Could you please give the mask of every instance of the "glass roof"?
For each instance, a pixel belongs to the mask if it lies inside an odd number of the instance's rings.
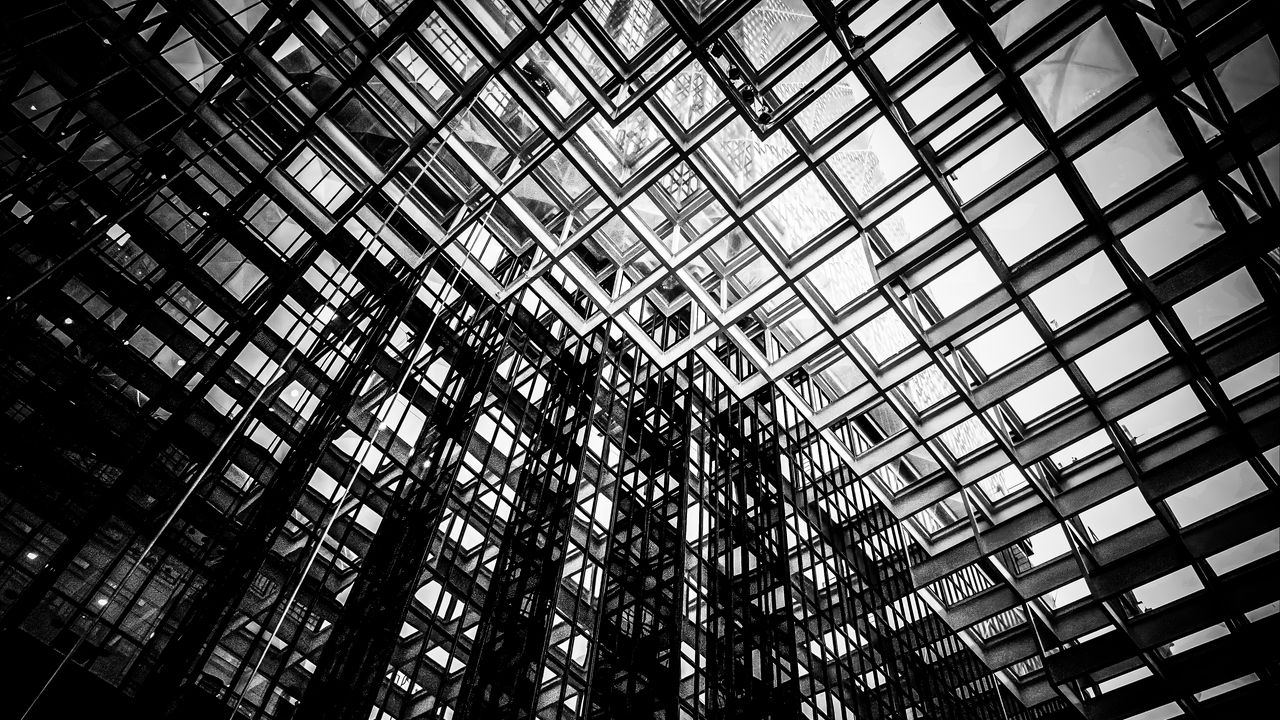
[[[826,442],[855,485],[878,498],[921,551],[913,569],[922,596],[976,647],[1019,627],[1036,629],[1100,591],[1066,565],[1106,560],[1107,538],[1178,530],[1262,493],[1276,493],[1276,436],[1253,431],[1246,399],[1280,375],[1274,343],[1242,341],[1275,313],[1276,291],[1277,137],[1263,129],[1263,107],[1274,107],[1280,74],[1273,33],[1232,25],[1213,36],[1198,2],[811,0],[457,0],[424,7],[401,0],[340,0],[283,23],[272,3],[220,0],[221,9],[264,50],[251,60],[272,84],[233,82],[219,53],[184,30],[164,40],[161,56],[188,85],[246,129],[236,140],[280,161],[258,168],[297,207],[257,204],[243,215],[269,256],[247,256],[232,243],[201,245],[198,264],[231,299],[243,300],[261,286],[268,265],[294,257],[303,231],[290,212],[351,231],[363,255],[415,264],[440,249],[493,301],[536,295],[546,324],[560,322],[580,336],[607,325],[660,370],[694,360],[738,398],[773,385]],[[1212,427],[1243,444],[1239,460],[1197,484],[1153,491],[1145,484],[1192,428],[1214,438]],[[1049,682],[1039,652],[991,668],[1032,704],[1049,697],[1080,699],[1069,682]],[[1144,582],[1136,601],[1150,611],[1218,582],[1199,556],[1176,573]],[[143,209],[150,221],[183,243],[199,235],[204,220],[176,195],[156,194]],[[315,135],[286,148],[259,114],[282,98]],[[355,280],[330,256],[307,276],[313,294],[356,296]],[[295,343],[316,343],[335,310],[292,310],[280,333]],[[128,341],[171,376],[184,362],[154,333],[140,327]],[[109,261],[142,279],[156,270],[117,225]],[[39,127],[54,90],[35,75],[12,105]],[[205,335],[225,322],[213,306],[177,287],[165,302],[190,309]],[[157,31],[162,7],[112,0],[118,14]],[[979,618],[963,604],[996,586],[1010,588],[1009,603]],[[1082,642],[1082,634],[1039,639],[1049,655]],[[1142,678],[1103,672],[1104,691]],[[249,372],[267,377],[274,362],[260,353]],[[1088,633],[1117,624],[1098,613]],[[389,400],[374,414],[406,416]],[[1202,699],[1185,695],[1178,707],[1194,709]],[[315,328],[288,331],[298,317]]]
[[[581,303],[555,303],[565,322],[584,331],[611,317],[661,366],[693,354],[744,394],[763,380],[777,382],[853,467],[888,435],[910,439],[865,476],[891,507],[914,507],[905,497],[970,465],[1003,469],[909,516],[921,544],[941,550],[955,543],[956,519],[970,516],[966,494],[982,522],[1012,503],[1040,503],[1053,482],[1035,462],[1074,438],[1046,430],[1118,382],[1178,351],[1178,336],[1144,323],[1091,335],[1088,348],[1063,354],[1072,332],[1130,297],[1143,295],[1174,246],[1192,250],[1212,238],[1213,215],[1176,223],[1195,209],[1151,213],[1116,245],[1075,250],[1159,175],[1186,164],[1188,141],[1171,133],[1164,108],[1134,114],[1125,104],[1137,81],[1136,44],[1155,62],[1178,50],[1179,41],[1145,11],[1135,16],[1144,35],[1122,39],[1108,16],[1061,23],[1063,2],[1003,3],[997,12],[962,3],[853,2],[836,8],[793,0],[698,4],[600,0],[562,17],[549,8],[536,17],[561,23],[515,63],[498,53],[491,85],[523,100],[522,120],[489,102],[449,108],[469,122],[451,124],[448,143],[465,167],[485,166],[495,154],[514,158],[510,166],[483,179],[478,203],[511,208],[506,233],[495,235],[505,256],[526,253],[532,239],[537,259],[522,272],[500,278],[468,245],[467,271],[488,274],[507,290],[559,271],[582,291]],[[1104,416],[1081,426],[1122,430],[1124,444],[1137,446],[1209,411],[1202,391],[1187,386],[1117,421]],[[1211,287],[1176,309],[1192,338],[1213,330],[1260,301],[1250,274],[1243,270]],[[1215,76],[1229,97],[1253,98],[1276,87],[1274,47],[1264,37]],[[495,0],[465,3],[474,21],[500,47],[511,8]],[[1099,506],[1081,528],[1092,540],[1140,517]],[[1051,526],[1028,541],[1033,566],[1067,549],[1061,530]],[[495,213],[487,210],[439,228],[446,237],[465,238]],[[971,388],[1016,375],[998,402],[977,402]],[[677,317],[681,331],[656,338],[647,328],[655,316]],[[726,338],[752,369],[744,375],[724,363]],[[1055,437],[1031,453],[1017,441],[1038,433]],[[684,31],[690,19],[707,19],[696,36]],[[1107,441],[1086,454],[1122,451]]]

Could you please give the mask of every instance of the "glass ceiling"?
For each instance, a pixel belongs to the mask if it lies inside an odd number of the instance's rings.
[[[1245,399],[1280,375],[1273,344],[1228,349],[1275,311],[1276,289],[1277,138],[1262,125],[1280,79],[1274,36],[1251,24],[1209,31],[1208,2],[828,0],[458,0],[421,13],[405,0],[345,0],[344,22],[363,22],[357,44],[334,12],[308,12],[299,24],[280,23],[263,2],[220,0],[242,33],[265,37],[276,85],[323,138],[294,151],[271,178],[319,218],[362,199],[348,224],[371,254],[393,254],[413,264],[440,247],[496,302],[532,291],[579,335],[606,325],[620,329],[657,368],[694,357],[740,398],[773,384],[821,434],[858,483],[879,498],[925,552],[914,578],[940,613],[1003,583],[1016,591],[1016,600],[962,629],[975,644],[1100,592],[1083,580],[1023,582],[1030,572],[1072,556],[1094,561],[1105,541],[1156,523],[1176,531],[1204,517],[1201,483],[1161,495],[1111,480],[1120,467],[1139,475],[1154,467],[1186,428],[1222,427],[1245,448],[1225,481],[1240,489],[1211,497],[1225,508],[1256,492],[1275,493],[1279,455],[1274,434],[1252,432]],[[172,39],[162,57],[198,92],[220,92],[222,59],[189,35]],[[262,275],[229,246],[204,268],[235,297],[250,294]],[[272,246],[287,256],[302,230],[277,209],[257,206],[245,216]],[[1139,604],[1151,608],[1203,588],[1208,566],[1197,558],[1187,576],[1142,586]],[[348,77],[353,46],[391,39],[359,83]],[[158,223],[195,222],[185,208],[156,201],[149,214]],[[1009,686],[1040,667],[1004,666]],[[266,132],[250,143],[274,150]]]
[[[1276,172],[1247,157],[1231,193],[1191,197],[1172,209],[1139,206],[1144,187],[1187,166],[1197,140],[1169,128],[1169,107],[1130,108],[1139,62],[1158,63],[1184,46],[1152,9],[1067,12],[1063,1],[1000,3],[998,11],[960,2],[852,2],[840,6],[791,0],[699,4],[594,0],[577,11],[544,10],[548,29],[518,57],[500,52],[485,60],[498,68],[491,82],[523,107],[482,101],[442,109],[451,119],[445,143],[480,186],[437,235],[457,240],[467,271],[491,277],[496,297],[530,285],[572,326],[585,332],[611,317],[660,366],[693,354],[743,396],[765,382],[776,383],[938,557],[1004,516],[1053,501],[1062,470],[1090,456],[1140,451],[1174,427],[1232,410],[1195,382],[1167,388],[1149,404],[1120,414],[1093,408],[1096,399],[1139,370],[1183,355],[1186,342],[1231,322],[1262,303],[1258,268],[1243,269],[1133,327],[1101,330],[1120,305],[1150,296],[1154,273],[1224,233],[1226,215],[1248,224],[1275,193]],[[1277,84],[1275,47],[1263,36],[1202,79],[1178,89],[1204,138]],[[1105,504],[1066,526],[1052,524],[1024,541],[1033,568],[1069,552],[1064,528],[1090,542],[1141,521],[1145,513]],[[502,3],[465,3],[498,48],[514,13]],[[1088,591],[1073,583],[1042,595],[1046,609],[1064,606]],[[1212,112],[1203,107],[1204,84],[1229,101]],[[1123,14],[1127,38],[1114,26]]]
[[[531,17],[548,28],[519,52],[465,48],[443,9],[422,25],[435,63],[407,45],[387,63],[426,110],[421,122],[445,125],[422,167],[448,191],[454,210],[426,228],[499,298],[530,285],[572,326],[584,332],[612,317],[659,366],[693,353],[741,393],[773,381],[826,430],[864,413],[910,437],[900,457],[875,472],[895,476],[915,458],[933,468],[954,468],[978,452],[993,456],[983,466],[1025,462],[1006,440],[1067,411],[1129,373],[1106,374],[1132,358],[1133,371],[1168,354],[1169,333],[1150,334],[1143,352],[1121,341],[1101,343],[1065,373],[1057,343],[1075,324],[1151,282],[1137,258],[1161,257],[1142,226],[1113,246],[1076,249],[1111,207],[1184,161],[1184,149],[1158,108],[1130,116],[1102,113],[1139,74],[1106,14],[1050,23],[1065,3],[1027,1],[993,14],[958,3],[863,2],[835,8],[796,1],[678,4],[597,1],[573,11],[551,6]],[[1248,62],[1224,62],[1215,75],[1227,97],[1253,98],[1275,87],[1275,51],[1265,36],[1248,49]],[[1261,301],[1251,272],[1227,277],[1213,319],[1176,311],[1187,326],[1211,330]],[[520,11],[499,1],[464,3],[481,34],[472,43],[500,49],[520,24]],[[1028,386],[993,406],[972,403],[967,389],[1045,354]],[[1159,241],[1189,252],[1210,239],[1214,217],[1201,210],[1204,219],[1173,223],[1158,213],[1145,221],[1165,225]],[[1006,472],[976,486],[982,508],[1032,494],[1032,485]],[[1144,53],[1168,57],[1178,43],[1150,13],[1137,13]],[[372,28],[395,15],[380,3],[350,1]],[[870,440],[828,437],[855,467]],[[479,66],[495,69],[482,94],[467,96],[465,85]],[[945,514],[939,505],[915,518],[927,539]],[[1201,392],[1175,407],[1187,420],[1206,411]],[[722,360],[728,347],[747,361],[749,372],[731,371]],[[1156,432],[1130,420],[1119,424],[1138,443]],[[679,29],[704,18],[697,46]],[[887,495],[907,481],[876,482]]]

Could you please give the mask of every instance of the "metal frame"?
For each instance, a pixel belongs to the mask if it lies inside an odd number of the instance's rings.
[[[75,1],[4,9],[0,72],[0,267],[6,486],[0,489],[0,634],[49,654],[52,665],[30,669],[27,716],[58,715],[73,683],[149,717],[208,711],[250,717],[390,717],[1093,718],[1230,716],[1277,697],[1276,563],[1278,456],[1277,219],[1276,33],[1258,0],[1001,2],[968,1],[413,0]],[[1047,63],[1069,64],[1092,43],[1117,63],[1077,111],[1060,118],[1030,79]],[[1046,186],[1066,200],[1037,210],[1077,218],[1011,261],[999,220]],[[1213,229],[1178,257],[1141,243],[1192,202]],[[1157,136],[1131,162],[1162,162],[1113,194],[1096,170],[1137,131]],[[1087,263],[1114,281],[1093,285],[1060,327],[1050,296]],[[1098,362],[1138,335],[1154,339],[1126,373],[1098,382]],[[1223,281],[1255,298],[1204,323],[1193,311]],[[989,338],[1017,324],[1026,343],[990,367]],[[1172,578],[1194,590],[1150,610],[1140,601]],[[1123,503],[1143,515],[1099,539],[1094,527]],[[1065,390],[1064,398],[1025,418],[1020,398]],[[1179,415],[1149,436],[1132,434],[1153,409]],[[1217,510],[1186,522],[1188,496]],[[937,222],[905,230],[929,206]],[[1064,552],[1041,556],[1051,535]]]

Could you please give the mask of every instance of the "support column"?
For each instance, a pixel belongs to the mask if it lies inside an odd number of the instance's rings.
[[[584,344],[577,354],[585,358],[573,367],[563,367],[564,359],[552,359],[550,387],[526,462],[516,486],[517,505],[503,537],[499,559],[487,597],[482,622],[465,672],[457,715],[458,720],[523,720],[532,717],[541,682],[541,668],[575,506],[575,494],[583,451],[581,442],[592,415],[601,355]]]
[[[477,418],[482,414],[504,338],[505,323],[492,322],[477,333],[476,362],[459,362],[451,371],[452,377],[444,386],[456,388],[447,407],[443,401],[432,426],[425,430],[409,464],[411,474],[417,466],[423,467],[422,477],[408,481],[389,507],[363,561],[363,567],[321,655],[298,710],[297,720],[336,720],[367,717],[381,687],[386,682],[387,668],[399,638],[398,631],[420,581],[430,544],[439,524]]]
[[[717,521],[709,581],[708,698],[708,718],[789,720],[800,716],[801,697],[796,646],[797,637],[790,557],[786,543],[786,514],[779,456],[781,450],[776,421],[771,414],[771,388],[743,401],[728,400],[728,407],[714,419],[708,443],[716,459],[706,498]]]
[[[744,518],[746,524],[741,546],[754,557],[756,565],[743,579],[741,590],[753,610],[745,636],[750,638],[749,662],[757,683],[758,697],[748,698],[742,715],[777,720],[787,720],[800,716],[800,699],[796,643],[797,633],[786,522],[787,506],[780,457],[786,436],[780,433],[771,396],[777,391],[771,387],[750,403],[743,403],[743,411],[751,410],[747,416],[739,418],[742,436],[744,493],[751,499]]]
[[[637,384],[627,435],[617,505],[609,551],[589,707],[592,720],[631,718],[678,718],[684,580],[683,524],[689,453],[689,411],[692,395],[683,367]]]

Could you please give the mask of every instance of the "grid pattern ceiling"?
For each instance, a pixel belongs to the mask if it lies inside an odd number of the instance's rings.
[[[656,371],[695,364],[740,399],[774,387],[852,473],[850,485],[876,496],[921,552],[910,573],[921,594],[1001,675],[1029,706],[1059,695],[1078,704],[1147,674],[1163,677],[1167,651],[1136,650],[1110,687],[1044,681],[1043,661],[1108,631],[1126,603],[1135,616],[1202,591],[1228,597],[1236,552],[1275,556],[1277,351],[1274,323],[1279,290],[1276,215],[1280,182],[1276,37],[1260,1],[918,0],[716,0],[451,0],[347,0],[304,4],[228,0],[192,4],[107,2],[126,34],[161,37],[155,54],[186,82],[177,94],[292,205],[238,207],[263,247],[289,260],[305,234],[290,212],[322,230],[342,224],[365,254],[417,266],[442,254],[496,303],[522,302],[581,337],[600,329],[636,347]],[[62,100],[36,75],[15,92],[11,106],[41,130],[73,138],[86,118],[48,109]],[[216,250],[201,265],[237,301],[253,296],[264,274],[237,252]],[[146,213],[171,236],[196,237],[209,215],[151,188]],[[1174,559],[1117,576],[1119,549],[1170,537]],[[287,105],[305,140],[285,144],[255,101],[266,95]],[[1057,611],[1090,597],[1107,599],[1086,630],[1059,627]],[[1223,605],[1222,635],[1245,633],[1274,603],[1256,609]],[[992,650],[987,642],[1016,628],[1047,627],[1035,647]],[[1199,693],[1175,694],[1161,717],[1203,713]],[[115,223],[92,223],[88,235],[127,248],[128,233]],[[190,353],[163,350],[151,359],[175,376]],[[1275,681],[1273,660],[1227,682]],[[8,308],[38,287],[36,281],[5,299]],[[205,305],[176,290],[169,305]],[[15,222],[32,211],[15,200]],[[236,195],[225,182],[212,196]]]
[[[421,149],[371,162],[436,180],[441,195],[420,199],[419,226],[498,300],[529,287],[582,334],[612,319],[660,367],[693,353],[742,397],[770,382],[803,409],[837,451],[930,546],[971,513],[986,524],[1016,497],[1050,504],[1046,476],[1108,446],[1128,456],[1167,431],[1203,417],[1236,429],[1244,420],[1220,380],[1239,369],[1215,370],[1205,340],[1231,322],[1257,315],[1274,299],[1275,255],[1264,253],[1276,196],[1277,151],[1254,102],[1277,86],[1275,46],[1250,13],[1203,6],[1189,13],[1172,4],[905,2],[673,2],[644,0],[531,5],[479,1],[438,7],[405,42],[389,49],[383,73],[344,106],[361,105],[354,141],[369,151],[424,119],[438,130]],[[352,7],[375,34],[403,10],[393,3],[359,2]],[[1276,472],[1254,443],[1252,470],[1272,486]],[[299,59],[288,42],[275,55],[286,69]],[[1259,381],[1274,368],[1274,357],[1249,366]]]

